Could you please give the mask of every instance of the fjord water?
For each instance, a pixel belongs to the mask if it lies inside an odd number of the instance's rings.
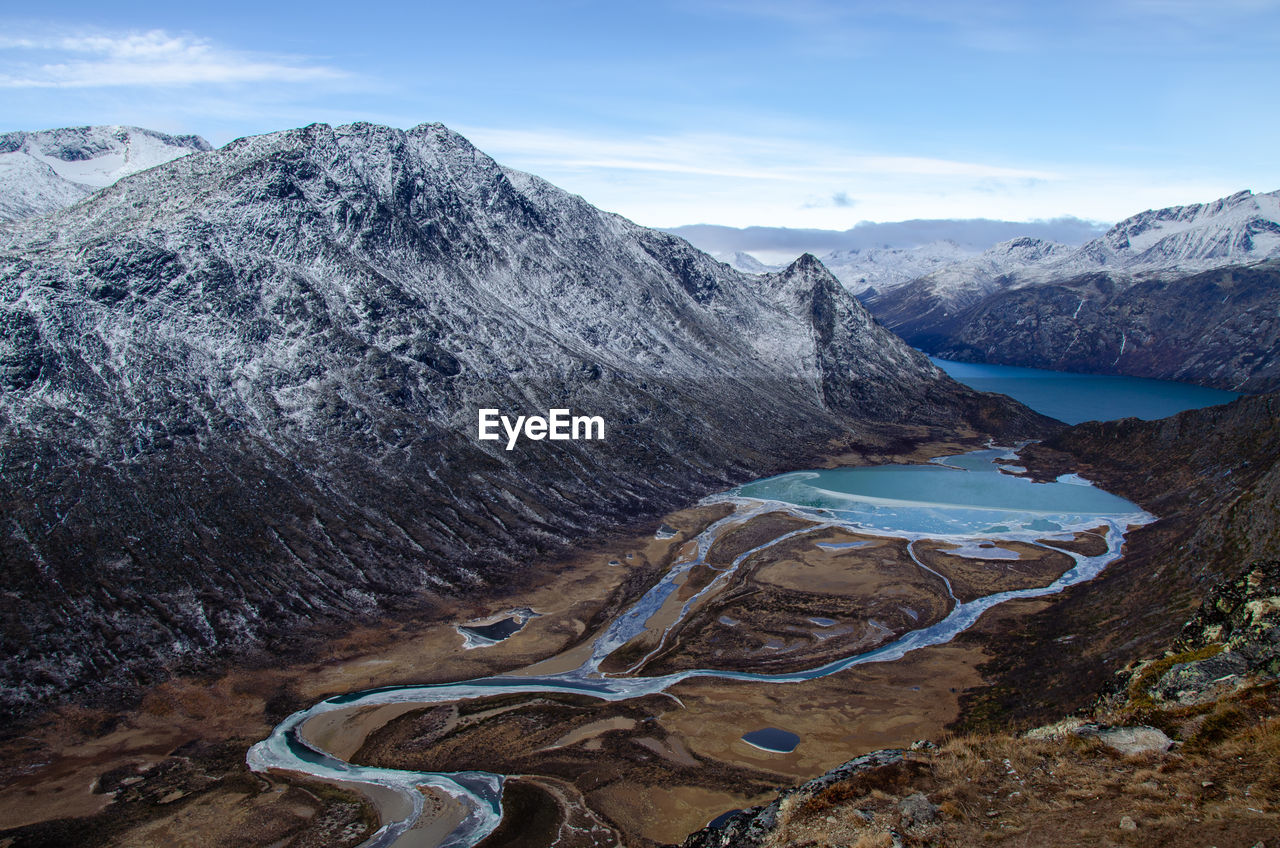
[[[1182,411],[1227,403],[1239,397],[1239,393],[1171,381],[1121,376],[1086,374],[999,365],[965,363],[930,357],[933,362],[955,380],[981,391],[996,392],[1010,396],[1036,411],[1070,424],[1091,420],[1107,421],[1128,417],[1152,420],[1169,416]]]

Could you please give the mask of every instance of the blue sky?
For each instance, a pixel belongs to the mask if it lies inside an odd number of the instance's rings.
[[[1059,3],[689,0],[685,2],[255,3],[85,3],[66,1],[0,13],[0,131],[111,122],[201,134],[213,142],[310,123],[366,120],[406,127],[425,121],[444,121],[504,163],[530,171],[651,227],[703,223],[845,229],[860,221],[942,218],[1042,219],[1068,215],[1109,222],[1149,207],[1208,200],[1246,188],[1264,192],[1280,188],[1275,142],[1280,125],[1280,0],[1118,0]]]

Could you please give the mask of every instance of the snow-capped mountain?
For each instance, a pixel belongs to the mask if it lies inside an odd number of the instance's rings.
[[[732,270],[672,235],[640,227],[528,174],[505,169],[441,124],[399,129],[319,125],[247,139],[136,174],[61,212],[0,227],[0,498],[8,513],[0,537],[5,586],[0,671],[10,709],[86,684],[109,685],[154,673],[170,662],[251,646],[270,634],[522,581],[529,565],[583,536],[650,518],[709,491],[796,464],[899,423],[1031,435],[1046,423],[1019,405],[960,387],[877,323],[818,261],[806,255],[779,273],[752,276]],[[478,411],[487,407],[514,417],[564,408],[606,420],[604,441],[523,441],[514,447],[477,439]]]
[[[1028,239],[1005,243],[973,259],[942,268],[891,291],[866,297],[867,308],[906,340],[930,353],[966,360],[1188,380],[1222,388],[1258,391],[1280,388],[1280,352],[1274,315],[1276,263],[1280,261],[1280,192],[1256,195],[1246,191],[1216,201],[1144,212],[1122,221],[1102,236],[1076,248]]]
[[[941,267],[950,265],[971,257],[978,253],[976,249],[947,240],[933,242],[910,248],[870,248],[834,251],[821,257],[823,262],[851,292],[861,296],[874,293],[883,293],[927,274]]]
[[[1115,272],[1122,281],[1146,274],[1182,274],[1280,257],[1280,191],[1258,195],[1244,191],[1213,202],[1146,211],[1120,222],[1101,236],[1075,248],[1035,238],[1019,238],[997,245],[975,257],[955,262],[916,277],[940,299],[961,301],[977,293],[1042,283],[1095,271]]]
[[[0,221],[20,219],[45,214],[72,204],[97,189],[110,185],[121,178],[194,152],[211,150],[209,143],[196,135],[173,136],[141,128],[121,126],[88,126],[31,132],[0,133]]]
[[[1000,243],[976,255],[939,267],[911,280],[887,287],[864,290],[859,297],[877,317],[909,341],[917,327],[930,326],[939,321],[949,319],[993,292],[1011,287],[1018,274],[1062,260],[1073,252],[1072,247],[1025,236]]]
[[[1139,271],[1182,272],[1249,263],[1280,256],[1280,191],[1256,195],[1246,190],[1214,202],[1147,211],[1122,221],[1101,237],[1083,245],[1072,259],[1085,271],[1100,267]]]
[[[47,164],[31,156],[19,152],[0,154],[0,222],[38,216],[73,204],[93,192],[94,188],[62,178]]]
[[[730,253],[713,253],[714,258],[728,265],[736,270],[751,274],[762,274],[776,272],[781,270],[786,266],[769,265],[762,262],[752,254],[741,251],[737,251]]]

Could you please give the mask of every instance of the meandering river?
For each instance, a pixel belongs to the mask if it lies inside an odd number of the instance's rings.
[[[921,647],[945,643],[974,624],[984,611],[1003,601],[1056,593],[1073,584],[1091,579],[1119,556],[1126,529],[1155,519],[1133,504],[1072,477],[1041,484],[1005,473],[1013,455],[1008,449],[994,448],[939,460],[929,466],[891,466],[790,473],[750,483],[706,500],[733,504],[735,512],[707,527],[696,539],[696,548],[596,637],[589,657],[576,669],[540,677],[496,676],[449,684],[387,687],[333,697],[288,717],[248,753],[248,764],[256,771],[283,770],[359,789],[379,798],[395,797],[400,803],[380,803],[383,824],[364,846],[393,845],[422,816],[425,800],[419,787],[431,787],[457,799],[466,809],[465,818],[439,844],[443,846],[472,846],[492,831],[501,819],[502,775],[479,771],[446,773],[413,772],[354,765],[328,753],[304,737],[302,726],[315,716],[332,711],[396,703],[433,704],[509,692],[526,693],[576,693],[612,702],[656,693],[691,677],[712,677],[781,685],[833,674],[863,663],[891,661]],[[658,676],[613,676],[599,671],[604,658],[642,632],[679,585],[680,577],[702,563],[718,537],[764,514],[781,510],[815,523],[777,537],[736,557],[721,575],[684,604],[677,622],[707,593],[754,554],[781,541],[835,527],[865,534],[914,540],[934,539],[957,544],[962,552],[979,540],[991,543],[1073,538],[1076,533],[1106,525],[1107,552],[1096,556],[1070,553],[1075,565],[1046,587],[999,592],[963,603],[951,595],[955,605],[942,621],[910,632],[874,650],[843,657],[806,670],[774,675],[741,670],[692,670]]]

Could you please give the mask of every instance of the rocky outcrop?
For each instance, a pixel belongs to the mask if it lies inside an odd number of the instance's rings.
[[[1145,693],[1158,703],[1193,705],[1207,703],[1241,687],[1251,677],[1280,675],[1280,560],[1255,562],[1239,576],[1215,586],[1183,629],[1172,649],[1172,659],[1156,674],[1146,669]]]
[[[1122,726],[1118,727],[1087,723],[1076,728],[1071,732],[1077,737],[1097,740],[1110,749],[1124,756],[1137,756],[1150,753],[1163,753],[1173,745],[1173,741],[1161,730],[1147,726]]]
[[[1280,560],[1255,562],[1235,579],[1218,584],[1206,597],[1197,613],[1188,621],[1174,646],[1175,650],[1192,651],[1214,644],[1221,644],[1225,651],[1240,657],[1247,663],[1247,671],[1253,673],[1280,674]]]
[[[1214,585],[1162,657],[1138,661],[1121,672],[1100,701],[1101,709],[1124,708],[1183,716],[1202,714],[1211,706],[1248,687],[1280,676],[1280,560],[1254,562],[1241,572]]]
[[[690,835],[682,844],[682,848],[757,848],[767,843],[779,824],[780,814],[785,807],[794,806],[834,785],[880,769],[897,765],[903,761],[903,752],[894,748],[872,752],[849,761],[805,783],[780,791],[776,799],[770,803],[740,811],[714,826],[709,826]],[[926,819],[930,811],[937,811],[922,795],[924,803],[912,798],[904,800],[904,804],[910,803],[902,812],[912,819]]]
[[[0,681],[10,711],[81,690],[125,687],[266,643],[285,648],[310,628],[522,584],[536,559],[554,556],[577,539],[649,519],[715,489],[805,462],[821,453],[901,424],[1024,435],[1047,432],[1047,421],[1004,399],[961,388],[873,320],[812,256],[763,277],[737,273],[673,236],[638,227],[530,175],[505,169],[438,123],[403,131],[359,123],[337,128],[322,125],[252,138],[139,173],[52,217],[0,227],[0,554],[6,591],[0,599]],[[478,441],[478,409],[517,416],[560,408],[605,419],[606,438],[598,441]]]

